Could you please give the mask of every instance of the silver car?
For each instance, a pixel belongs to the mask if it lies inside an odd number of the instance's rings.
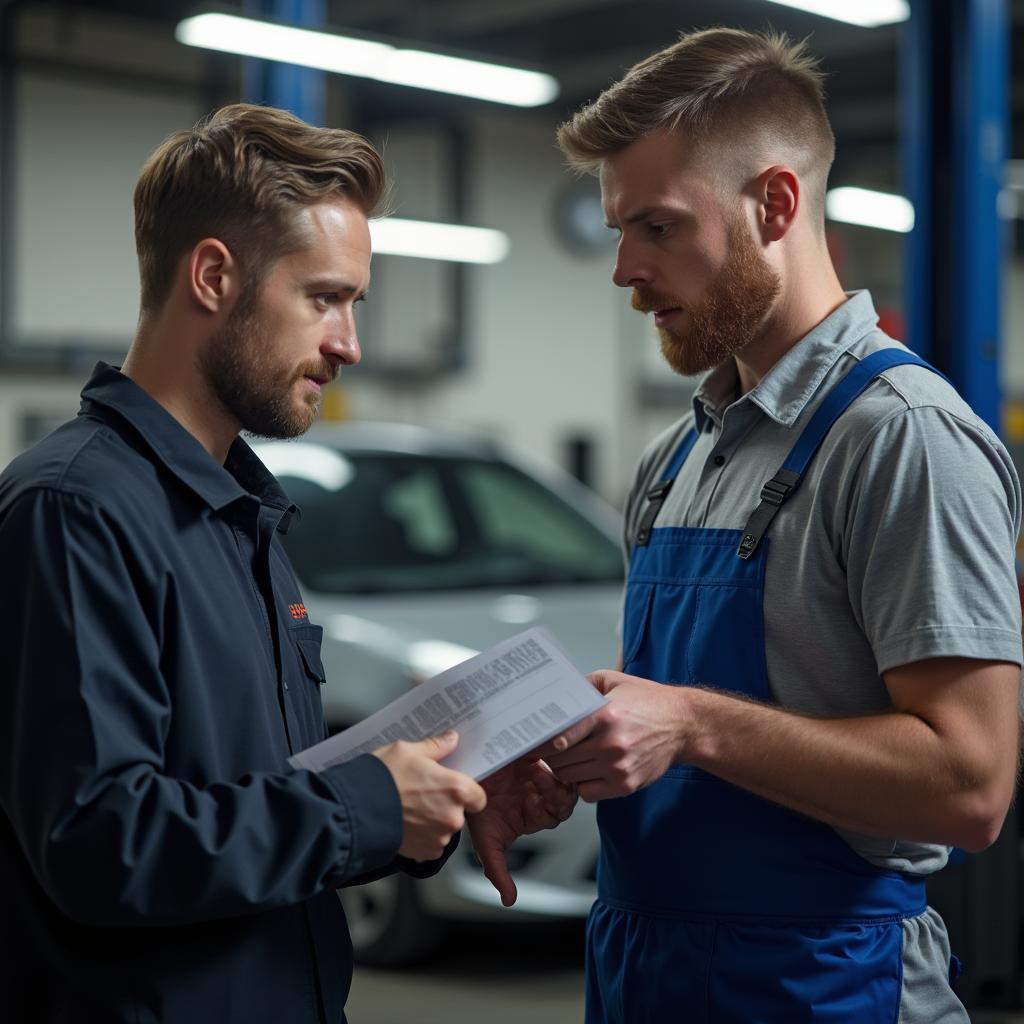
[[[622,580],[618,514],[568,475],[511,461],[489,443],[392,423],[319,427],[299,441],[257,443],[254,448],[302,512],[283,540],[304,590],[310,618],[324,626],[325,714],[332,732],[356,723],[425,679],[533,624],[547,625],[581,671],[613,666],[617,651],[616,627]],[[522,920],[585,915],[594,897],[597,837],[592,806],[580,803],[571,818],[556,830],[519,839],[507,853],[520,894],[513,909],[502,908],[465,838],[443,872],[420,882],[401,875],[342,891],[357,956],[364,964],[393,965],[416,959],[435,945],[444,921],[464,919]]]

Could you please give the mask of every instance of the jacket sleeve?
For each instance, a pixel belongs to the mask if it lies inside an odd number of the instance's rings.
[[[145,609],[134,566],[113,523],[88,499],[40,488],[17,498],[0,524],[0,615],[7,640],[0,693],[0,807],[10,820],[22,852],[44,891],[65,914],[81,922],[106,925],[171,924],[237,915],[300,902],[328,888],[395,864],[402,829],[399,797],[388,768],[371,754],[316,774],[305,771],[257,772],[202,787],[164,773],[163,747],[171,719],[171,697],[161,670],[159,632]]]
[[[437,874],[450,858],[459,844],[462,833],[458,832],[451,839],[441,857],[430,861],[418,861],[402,856],[396,856],[391,863],[380,869],[346,880],[343,887],[365,884],[400,871],[414,878],[426,878]]]

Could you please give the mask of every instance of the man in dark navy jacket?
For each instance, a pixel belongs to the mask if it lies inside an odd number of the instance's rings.
[[[438,764],[458,743],[455,735],[393,745],[318,774],[287,769],[287,756],[322,739],[320,627],[310,622],[278,537],[294,526],[295,508],[238,434],[295,437],[313,423],[323,386],[360,356],[352,310],[369,287],[369,219],[387,188],[380,157],[363,138],[345,131],[314,128],[281,111],[238,104],[162,144],[144,167],[134,197],[142,292],[139,329],[122,370],[100,364],[83,392],[81,413],[13,463],[0,477],[0,617],[5,665],[0,689],[0,999],[17,1022],[341,1022],[351,975],[351,947],[335,888],[401,869],[421,876],[438,870],[468,812],[483,812],[487,794],[473,780]],[[523,814],[537,828],[564,817],[572,794],[521,773],[491,784],[496,799],[476,824],[483,835],[509,831],[502,815]]]

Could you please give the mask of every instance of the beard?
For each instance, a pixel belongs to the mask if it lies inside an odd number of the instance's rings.
[[[646,312],[678,307],[683,310],[684,323],[677,328],[657,327],[662,354],[674,371],[685,376],[694,375],[716,367],[754,341],[782,287],[779,276],[763,257],[742,221],[738,219],[728,227],[729,252],[724,264],[711,281],[704,295],[687,303],[673,296],[637,288],[632,295],[632,308]]]
[[[273,340],[262,327],[258,296],[250,299],[243,295],[220,332],[211,337],[200,357],[200,369],[215,397],[226,412],[235,419],[243,430],[259,437],[285,439],[303,434],[311,427],[319,411],[321,394],[303,386],[300,399],[292,394],[305,376],[334,379],[337,369],[325,360],[311,361],[296,368],[274,359]]]

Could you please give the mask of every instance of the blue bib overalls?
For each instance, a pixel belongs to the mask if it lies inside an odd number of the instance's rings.
[[[772,803],[689,765],[679,764],[646,788],[628,797],[602,801],[597,810],[602,842],[596,901],[587,928],[587,1024],[801,1024],[897,1024],[902,983],[902,920],[925,910],[924,880],[878,868],[854,852],[831,827]],[[632,555],[624,617],[623,671],[670,685],[704,684],[769,703],[762,609],[770,522],[801,479],[830,427],[877,375],[894,365],[923,362],[906,351],[890,349],[874,353],[853,367],[823,400],[776,476],[767,485],[745,529],[653,528],[660,504],[697,438],[693,430],[682,440],[660,484],[651,491]]]

